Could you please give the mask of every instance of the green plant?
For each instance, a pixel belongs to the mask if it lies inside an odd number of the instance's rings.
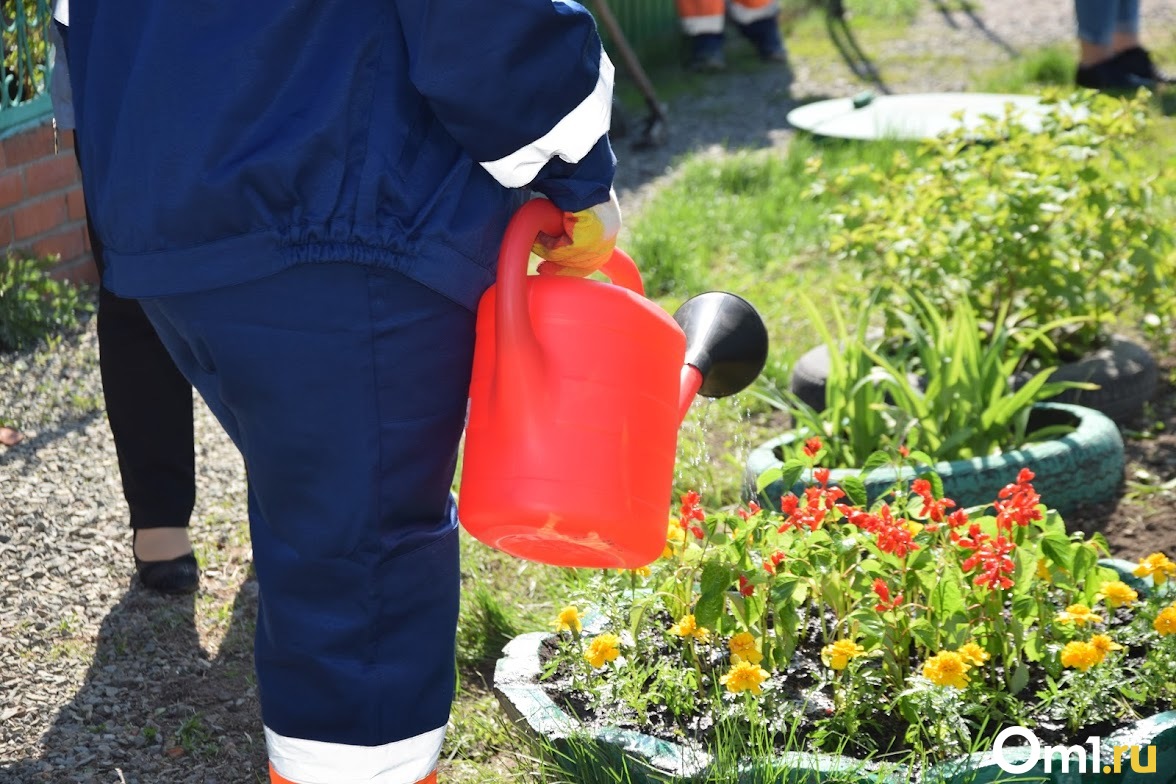
[[[992,328],[985,332],[967,300],[960,300],[946,317],[929,297],[914,291],[900,301],[878,289],[862,306],[855,329],[849,332],[837,308],[832,309],[837,333],[823,327],[823,314],[806,298],[805,303],[828,348],[829,368],[825,391],[826,407],[818,412],[790,392],[762,392],[763,399],[791,413],[796,431],[822,437],[829,465],[859,468],[876,449],[901,446],[926,455],[933,462],[981,457],[1059,435],[1058,429],[1028,432],[1029,415],[1033,405],[1071,387],[1091,388],[1089,384],[1048,381],[1052,367],[1032,373],[1015,389],[1012,379],[1039,347],[1054,348],[1047,335],[1052,328],[1077,319],[1058,320],[1033,329],[1009,327],[1005,304],[999,308]],[[890,350],[884,349],[881,338],[871,339],[868,326],[871,315],[879,312],[878,301],[894,309],[886,312],[902,327]],[[795,460],[804,440],[798,439],[791,457]]]
[[[1176,576],[1176,564],[1159,552],[1141,561],[1130,579],[1149,578],[1135,589],[1098,561],[1106,551],[1102,538],[1067,532],[1061,517],[1042,506],[1027,468],[987,508],[957,509],[933,473],[894,490],[891,499],[868,506],[859,482],[830,487],[820,438],[806,444],[805,467],[813,482],[801,495],[786,494],[778,514],[755,506],[708,514],[696,493],[683,495],[677,521],[670,521],[664,555],[648,569],[599,575],[589,592],[600,621],[581,631],[578,613],[565,608],[547,672],[558,696],[599,720],[621,722],[664,737],[753,751],[762,760],[762,746],[844,753],[859,759],[878,757],[923,765],[982,748],[1004,727],[1025,726],[1058,743],[1098,721],[1114,726],[1173,706],[1173,686],[1160,675],[1176,653],[1176,604],[1167,588]],[[694,690],[693,709],[679,694],[675,707],[650,717],[643,689],[657,692],[663,669]],[[910,459],[900,451],[868,458],[904,467]],[[735,727],[743,740],[726,736]]]
[[[52,278],[47,273],[48,261],[10,252],[0,260],[0,351],[24,349],[48,334],[78,327],[78,314],[90,310],[91,306],[84,302],[78,287]]]
[[[49,50],[46,31],[52,22],[52,3],[47,0],[4,0],[2,10],[3,23],[2,34],[4,53],[3,62],[5,74],[11,76],[5,85],[8,101],[28,101],[45,91],[45,75],[48,70]]]
[[[1005,311],[1024,324],[1053,324],[1050,335],[1062,358],[1077,357],[1104,341],[1108,327],[1121,312],[1152,314],[1166,321],[1173,311],[1171,235],[1155,218],[1159,170],[1144,164],[1131,146],[1147,127],[1147,94],[1128,99],[1085,93],[1063,99],[1056,91],[1043,97],[1047,107],[1038,129],[1029,127],[1012,107],[976,127],[962,127],[928,143],[920,156],[895,155],[892,166],[872,173],[872,187],[861,191],[859,181],[839,171],[818,181],[816,193],[844,195],[844,206],[831,216],[837,229],[827,244],[836,259],[860,264],[864,277],[899,299],[912,288],[923,292],[943,312],[950,312],[958,302],[969,301],[982,321],[993,322]],[[894,317],[902,310],[890,307],[885,326],[889,333],[902,327]],[[1058,320],[1076,316],[1083,320],[1064,324]]]

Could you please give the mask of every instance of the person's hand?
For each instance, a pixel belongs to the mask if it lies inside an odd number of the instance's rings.
[[[621,213],[615,192],[610,191],[610,200],[579,212],[564,214],[563,225],[564,233],[559,236],[553,236],[540,232],[531,251],[544,260],[538,268],[541,273],[569,276],[586,277],[597,270],[610,259],[616,244],[616,240],[621,224]]]

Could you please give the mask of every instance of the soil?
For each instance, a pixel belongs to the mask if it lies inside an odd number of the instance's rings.
[[[1154,552],[1176,555],[1176,466],[1176,386],[1172,383],[1176,368],[1176,358],[1159,355],[1160,379],[1151,401],[1141,414],[1122,428],[1127,461],[1122,494],[1117,500],[1084,508],[1067,516],[1066,521],[1071,530],[1103,534],[1114,557],[1135,560]]]

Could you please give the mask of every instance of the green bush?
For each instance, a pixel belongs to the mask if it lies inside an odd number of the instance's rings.
[[[90,310],[91,306],[84,302],[80,289],[71,284],[55,280],[48,275],[48,260],[10,253],[0,259],[0,351],[20,350],[55,332],[77,328],[79,314]]]
[[[1146,124],[1147,93],[1129,99],[1084,93],[1060,101],[1058,94],[1044,98],[1050,106],[1039,131],[1027,127],[1011,108],[977,128],[957,130],[931,142],[919,156],[895,155],[892,166],[868,173],[869,187],[863,188],[860,174],[835,173],[817,182],[819,194],[844,193],[843,207],[832,216],[837,227],[827,246],[837,259],[854,261],[863,271],[863,279],[884,287],[894,298],[911,289],[924,292],[939,311],[949,314],[957,301],[969,301],[981,321],[992,323],[1003,308],[1019,323],[1040,324],[1076,316],[1082,319],[1050,333],[1060,353],[1047,361],[1078,357],[1104,342],[1114,319],[1126,313],[1152,316],[1152,322],[1166,322],[1173,312],[1171,235],[1156,219],[1158,168],[1139,160],[1131,146]],[[887,334],[902,328],[895,316],[902,308],[889,308]]]

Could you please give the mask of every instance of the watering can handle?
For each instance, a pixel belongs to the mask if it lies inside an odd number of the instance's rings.
[[[548,199],[536,198],[525,203],[514,215],[508,225],[501,245],[497,276],[497,322],[505,327],[513,342],[534,343],[534,336],[529,324],[525,280],[532,246],[540,232],[555,236],[563,232],[563,212]],[[610,281],[644,297],[644,285],[639,271],[631,256],[616,247],[610,259],[599,269]]]
[[[498,392],[509,398],[521,400],[528,390],[540,389],[542,376],[542,353],[530,322],[526,285],[527,267],[535,240],[540,232],[555,236],[563,232],[563,211],[546,198],[535,198],[523,204],[509,222],[500,247],[497,277],[496,312],[496,353],[500,363],[508,365],[500,367],[496,377],[500,385]],[[633,260],[622,251],[616,249],[600,270],[614,283],[643,296],[644,290],[640,274]]]

